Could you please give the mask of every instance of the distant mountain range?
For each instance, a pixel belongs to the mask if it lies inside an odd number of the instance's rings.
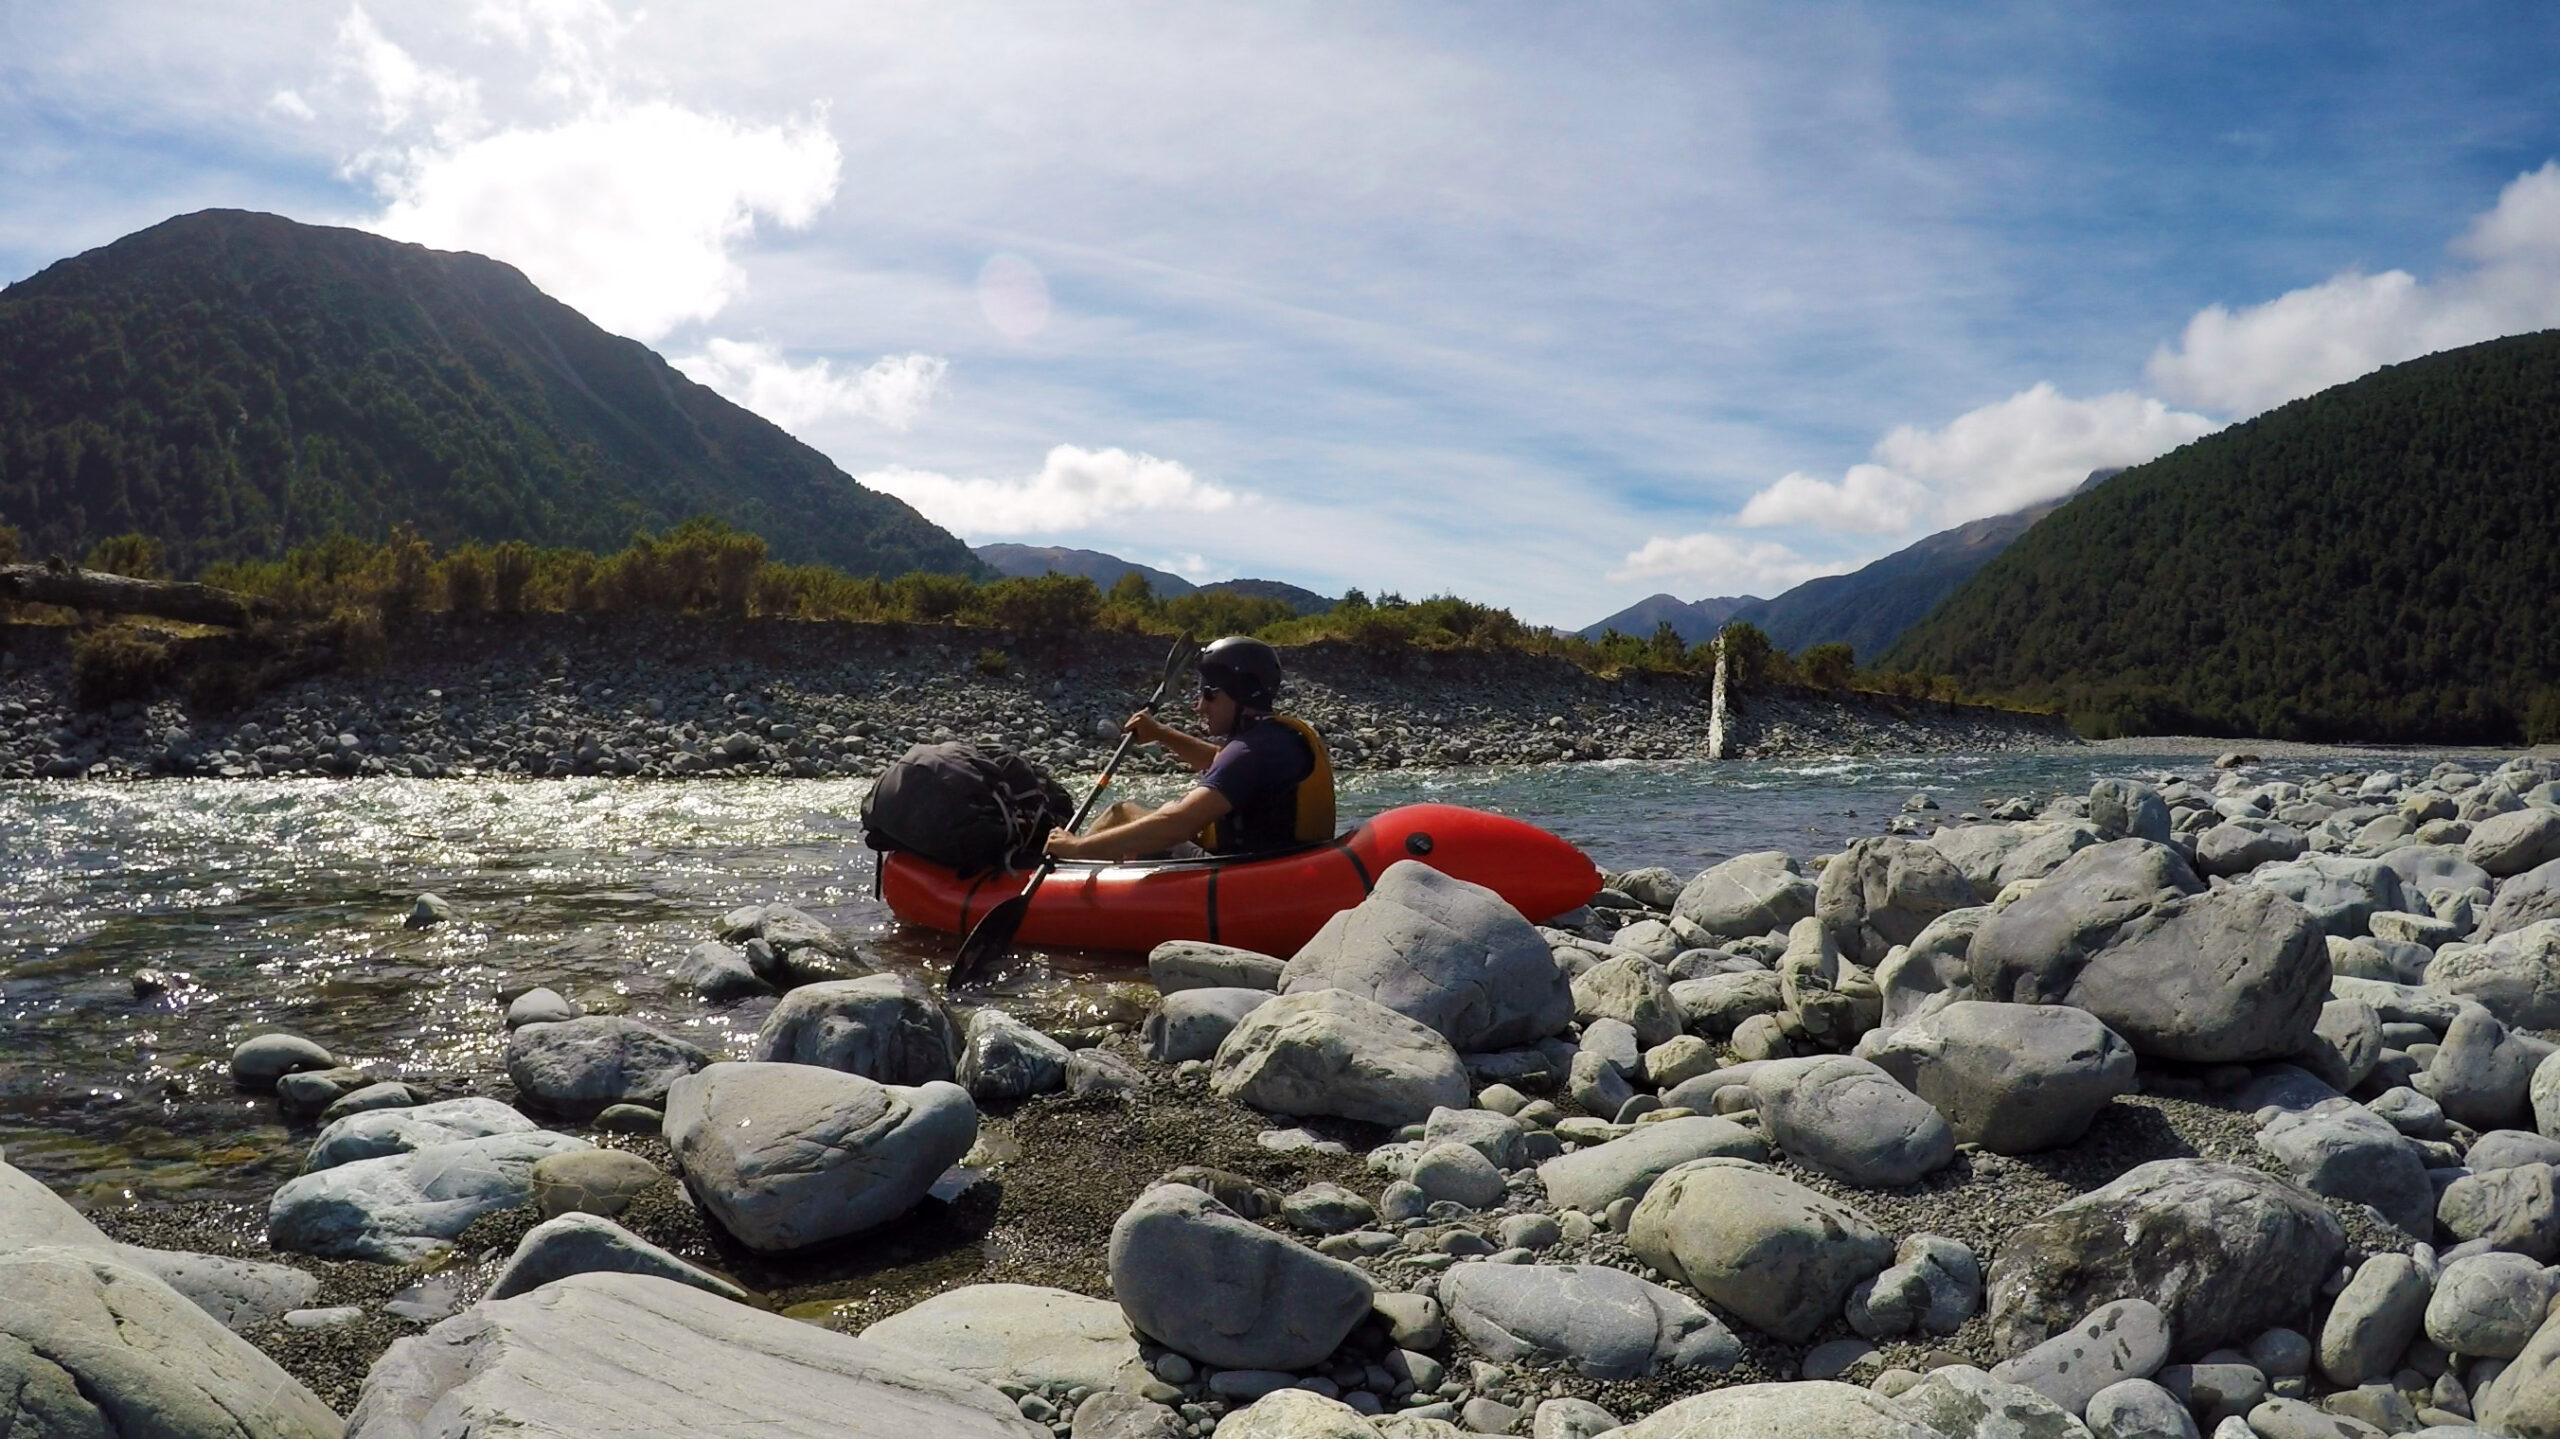
[[[1025,577],[1051,572],[1084,576],[1106,591],[1132,572],[1145,578],[1159,599],[1173,598],[1199,591],[1248,595],[1280,600],[1301,616],[1329,611],[1337,601],[1305,588],[1275,580],[1242,578],[1197,585],[1171,573],[1094,550],[1001,543],[976,547],[976,557],[1003,575]]]
[[[607,333],[499,261],[245,211],[211,210],[178,217],[49,267],[0,291],[0,521],[20,527],[31,553],[79,557],[100,539],[136,530],[160,540],[180,576],[219,560],[267,559],[338,530],[377,540],[405,521],[438,546],[511,540],[606,551],[705,513],[764,537],[774,558],[887,577],[913,570],[988,575],[962,542],[895,498],[863,487],[818,451],[677,371],[643,344]]]
[[[1739,611],[1768,603],[1754,596],[1714,597],[1686,603],[1667,593],[1656,593],[1577,632],[1583,638],[1597,641],[1610,629],[1639,638],[1650,638],[1660,625],[1667,622],[1685,643],[1694,644],[1714,637]]]
[[[1938,532],[1848,574],[1815,578],[1770,599],[1733,597],[1684,602],[1664,593],[1651,596],[1578,632],[1595,640],[1610,628],[1642,639],[1667,619],[1686,643],[1709,639],[1728,622],[1741,621],[1760,627],[1778,647],[1794,652],[1823,643],[1847,643],[1862,662],[1874,660],[1946,597],[2044,517],[2123,471],[2120,467],[2093,471],[2070,495]]]

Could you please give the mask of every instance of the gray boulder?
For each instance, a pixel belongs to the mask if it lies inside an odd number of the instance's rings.
[[[867,1327],[861,1339],[910,1352],[940,1368],[993,1385],[1140,1388],[1151,1378],[1119,1304],[1055,1288],[1014,1284],[979,1283],[948,1290]]]
[[[794,989],[777,1001],[759,1030],[755,1052],[758,1060],[821,1066],[863,1076],[883,1084],[914,1085],[954,1079],[961,1045],[955,1026],[932,990],[910,974],[882,973],[854,979],[821,982]]]
[[[1881,1021],[1882,995],[1870,972],[1846,959],[1831,932],[1817,918],[1797,922],[1776,965],[1784,1008],[1802,1034],[1817,1042],[1844,1048]]]
[[[695,1287],[736,1302],[749,1303],[749,1296],[735,1285],[638,1237],[606,1217],[571,1211],[546,1220],[527,1233],[491,1281],[485,1299],[506,1299],[575,1274],[608,1272],[648,1275]]]
[[[1818,885],[1801,872],[1794,857],[1779,850],[1744,854],[1701,872],[1684,886],[1674,906],[1674,915],[1719,938],[1742,939],[1784,930],[1815,912]]]
[[[1639,1048],[1651,1048],[1683,1032],[1683,1016],[1672,994],[1669,978],[1654,962],[1631,954],[1597,964],[1571,980],[1570,991],[1576,1016],[1586,1025],[1605,1019],[1620,1020],[1632,1030]]]
[[[2385,1119],[2351,1100],[2336,1098],[2304,1111],[2281,1112],[2258,1132],[2256,1146],[2278,1162],[2295,1182],[2315,1193],[2349,1202],[2369,1204],[2412,1237],[2431,1237],[2437,1199],[2420,1152]]]
[[[225,1256],[112,1244],[102,1247],[110,1256],[156,1277],[232,1331],[247,1334],[308,1303],[320,1286],[320,1277],[292,1266]]]
[[[1346,1263],[1327,1258],[1237,1216],[1197,1189],[1169,1183],[1144,1192],[1114,1224],[1107,1255],[1113,1292],[1134,1328],[1186,1356],[1223,1368],[1297,1370],[1323,1362],[1370,1310],[1374,1289],[1366,1274]]]
[[[1995,1434],[2023,1439],[2090,1439],[2090,1431],[2077,1416],[2078,1406],[2066,1405],[2023,1383],[1999,1377],[1969,1365],[1953,1364],[1934,1368],[1916,1384],[1893,1397],[1901,1409],[1940,1432],[1953,1435]]]
[[[1529,1044],[1563,1030],[1573,1018],[1573,999],[1568,980],[1537,930],[1492,891],[1407,859],[1388,866],[1370,895],[1356,907],[1336,913],[1286,966],[1280,988],[1287,997],[1330,988],[1358,995],[1430,1027],[1460,1051],[1483,1051]]]
[[[2334,1384],[2349,1387],[2390,1379],[2421,1327],[2433,1282],[2429,1272],[2405,1254],[2385,1253],[2366,1258],[2338,1297],[2320,1331],[2317,1354],[2319,1368]]]
[[[499,1134],[430,1145],[405,1153],[344,1163],[290,1180],[272,1195],[268,1214],[267,1241],[276,1250],[329,1257],[403,1263],[437,1254],[481,1215],[525,1204],[532,1197],[532,1168],[542,1157],[592,1148],[582,1139],[544,1131]]]
[[[338,1065],[327,1049],[304,1037],[285,1033],[267,1033],[242,1041],[235,1049],[230,1062],[231,1075],[239,1088],[255,1092],[273,1091],[277,1080],[287,1073],[333,1069]]]
[[[1749,1085],[1763,1125],[1787,1157],[1841,1181],[1863,1187],[1895,1187],[1910,1184],[1952,1162],[1957,1138],[1945,1118],[1926,1100],[1868,1061],[1844,1055],[1773,1061],[1754,1073]]]
[[[2171,839],[2171,818],[2167,804],[2158,791],[2138,781],[2123,779],[2101,779],[2094,784],[2088,798],[2090,822],[2103,840],[2135,838],[2166,845]]]
[[[1958,1142],[1976,1143],[1998,1154],[2023,1154],[2074,1143],[2114,1098],[2133,1091],[2136,1061],[2131,1046],[2087,1011],[2069,1007],[1958,1001],[1912,1021],[1877,1043],[1861,1046],[1865,1057],[1944,1116]]]
[[[1739,1339],[1693,1300],[1623,1271],[1596,1265],[1468,1264],[1451,1269],[1441,1280],[1438,1296],[1450,1322],[1483,1354],[1499,1363],[1567,1364],[1584,1376],[1609,1382],[1649,1376],[1659,1368],[1726,1370],[1743,1356]]]
[[[2099,1390],[2091,1399],[2083,1417],[2093,1439],[2199,1439],[2199,1431],[2192,1415],[2177,1397],[2151,1380],[2123,1380]]]
[[[1684,1283],[1751,1325],[1788,1342],[1800,1342],[1839,1312],[1850,1290],[1891,1263],[1894,1244],[1862,1213],[1754,1163],[1712,1157],[1683,1164],[1662,1175],[1637,1206],[1628,1229],[1628,1247],[1651,1268]]]
[[[1680,1400],[1607,1435],[1607,1439],[1810,1439],[1962,1439],[1919,1422],[1892,1400],[1863,1387],[1831,1381],[1803,1381],[1730,1386]]]
[[[1049,1439],[1046,1427],[1024,1419],[1014,1402],[992,1387],[923,1362],[908,1353],[725,1300],[696,1288],[641,1274],[578,1274],[519,1296],[473,1305],[422,1334],[395,1341],[368,1375],[347,1429],[351,1439],[406,1439],[425,1434],[506,1434],[512,1439],[577,1439],[607,1433],[626,1439],[690,1439],[707,1435],[822,1434],[860,1439]]]
[[[2249,884],[2278,892],[2303,907],[2323,932],[2346,938],[2368,933],[2371,916],[2377,912],[2402,910],[2407,907],[2397,871],[2379,861],[2327,854],[2307,854],[2297,860],[2264,866],[2252,872]]]
[[[1253,951],[1199,941],[1177,940],[1159,944],[1148,955],[1149,976],[1161,994],[1169,995],[1188,990],[1241,988],[1277,992],[1287,960]]]
[[[1768,1143],[1756,1132],[1725,1119],[1699,1115],[1640,1125],[1626,1136],[1566,1153],[1539,1165],[1538,1174],[1549,1200],[1555,1205],[1597,1214],[1619,1199],[1641,1199],[1661,1175],[1692,1160],[1721,1156],[1756,1161],[1767,1159]]]
[[[2540,1262],[2518,1254],[2488,1253],[2458,1258],[2446,1264],[2427,1303],[2424,1320],[2426,1337],[2447,1351],[2471,1357],[2510,1358],[2520,1353],[2542,1324],[2560,1280]]]
[[[2400,878],[2404,897],[2414,902],[2411,908],[2427,913],[2438,895],[2478,891],[2485,894],[2495,885],[2495,878],[2465,857],[2461,847],[2410,842],[2385,851],[2380,861]]]
[[[1786,1007],[1780,978],[1774,971],[1754,970],[1725,973],[1674,982],[1669,991],[1687,1026],[1702,1035],[1720,1039],[1729,1037],[1743,1022],[1755,1016],[1776,1013]]]
[[[1145,1055],[1152,1060],[1171,1063],[1210,1057],[1242,1018],[1276,996],[1267,989],[1238,987],[1193,987],[1167,993],[1159,1007],[1142,1023],[1141,1040]]]
[[[1993,911],[1986,905],[1950,911],[1930,922],[1912,942],[1889,953],[1874,971],[1880,998],[1879,1024],[1888,1031],[1952,1003],[1973,998],[1970,955],[1973,939]]]
[[[2434,1219],[2458,1242],[2481,1240],[2494,1249],[2526,1255],[2546,1264],[2560,1257],[2560,1192],[2555,1192],[2555,1168],[2550,1163],[2536,1162],[2470,1172],[2445,1185],[2435,1207]]]
[[[2553,1439],[2560,1434],[2560,1325],[2546,1323],[2534,1332],[2520,1353],[2498,1373],[2494,1380],[2474,1394],[2474,1414],[2481,1428],[2491,1434],[2523,1436],[2527,1439]]]
[[[2384,1047],[2381,1015],[2375,1007],[2360,1000],[2332,999],[2323,1005],[2310,1047],[2297,1057],[2303,1066],[2342,1092],[2357,1089],[2372,1072]]]
[[[232,1435],[284,1439],[337,1439],[344,1426],[330,1409],[276,1363],[156,1277],[102,1252],[40,1247],[0,1254],[0,1395],[8,1396],[0,1416],[11,1434],[106,1439],[126,1435]]]
[[[1975,998],[2023,1003],[2061,1003],[2088,1010],[2145,1056],[2194,1062],[2238,1062],[2286,1057],[2308,1047],[2331,982],[2325,942],[2303,909],[2272,890],[2250,886],[2205,892],[2173,851],[2133,839],[2083,850],[2036,889],[1986,920],[1971,949]]]
[[[1824,868],[1817,892],[1816,914],[1847,960],[1871,966],[1882,960],[1893,946],[1910,944],[1930,921],[1949,911],[1969,907],[1977,901],[1972,884],[1940,851],[1922,842],[1892,836],[1855,839]]]
[[[2495,900],[2480,925],[2482,939],[2494,938],[2547,920],[2560,919],[2560,860],[2552,860],[2498,884]]]
[[[1499,1208],[1508,1194],[1501,1171],[1478,1150],[1462,1143],[1445,1142],[1429,1146],[1416,1156],[1409,1179],[1429,1201],[1455,1203],[1470,1210]]]
[[[2456,1017],[2426,1069],[2412,1077],[2411,1086],[2437,1103],[2447,1117],[2480,1130],[2492,1130],[2527,1121],[2530,1114],[2530,1083],[2536,1068],[2550,1051],[2544,1044],[2513,1032],[2483,1008],[2470,1004]]]
[[[2464,857],[2492,876],[2503,879],[2520,874],[2560,858],[2560,811],[2536,807],[2517,810],[2480,821],[2464,844]]]
[[[1978,901],[1986,904],[2018,880],[2043,878],[2078,851],[2101,841],[2095,827],[2081,821],[2031,821],[2017,824],[1970,824],[1941,829],[1928,841],[1966,876]]]
[[[2240,819],[2223,821],[2201,832],[2196,839],[2196,870],[2212,877],[2235,877],[2247,874],[2261,866],[2288,862],[2303,856],[2308,846],[2301,832],[2270,820]]]
[[[1116,1053],[1098,1047],[1070,1051],[1065,1066],[1065,1086],[1069,1094],[1079,1097],[1104,1094],[1133,1095],[1141,1093],[1149,1086],[1149,1076],[1138,1065]]]
[[[616,1103],[663,1103],[671,1083],[708,1065],[710,1057],[698,1047],[625,1016],[587,1016],[554,1023],[527,1024],[510,1033],[507,1046],[507,1074],[525,1100],[569,1119],[587,1119]]]
[[[1952,1239],[1926,1233],[1909,1235],[1897,1246],[1894,1263],[1852,1290],[1845,1313],[1852,1329],[1868,1339],[1884,1339],[1917,1332],[1933,1335],[1953,1334],[1980,1309],[1983,1284],[1979,1260],[1968,1247]]]
[[[2456,943],[2440,946],[2425,968],[2426,987],[2482,1005],[2505,1024],[2535,1029],[2560,1028],[2560,918],[2511,929],[2481,943]]]
[[[1189,1432],[1182,1417],[1175,1410],[1135,1393],[1105,1390],[1090,1395],[1076,1407],[1069,1439],[1187,1439]]]
[[[538,1126],[511,1107],[493,1099],[472,1097],[402,1108],[366,1111],[332,1122],[320,1131],[306,1157],[302,1172],[313,1173],[348,1162],[405,1153],[428,1146],[495,1135],[536,1132]]]
[[[1068,1049],[1059,1042],[997,1008],[988,1005],[970,1013],[957,1070],[957,1082],[979,1102],[1006,1102],[1064,1089]]]
[[[2244,1343],[2272,1326],[2297,1323],[2344,1250],[2344,1230],[2320,1199],[2286,1181],[2247,1167],[2175,1158],[2139,1165],[2107,1185],[2049,1210],[2006,1235],[1988,1274],[1988,1295],[1994,1341],[2014,1354],[2062,1332],[2100,1304],[2125,1296],[2148,1299],[2166,1313],[2180,1353],[2199,1355],[2223,1344]]]
[[[1434,1109],[1426,1121],[1423,1142],[1426,1147],[1453,1142],[1469,1146],[1502,1171],[1516,1170],[1526,1165],[1526,1132],[1516,1119],[1484,1109],[1443,1108]]]
[[[975,1142],[979,1115],[963,1089],[940,1081],[918,1087],[886,1086],[855,1075],[813,1066],[769,1063],[720,1063],[678,1081],[669,1094],[665,1131],[691,1192],[730,1233],[751,1248],[768,1252],[792,1250],[873,1228],[908,1211]]]
[[[2100,1389],[2125,1380],[2151,1377],[2169,1358],[2171,1339],[2167,1316],[2156,1306],[2138,1297],[2103,1304],[2054,1336],[1996,1366],[1990,1373],[1994,1378],[2031,1388],[2077,1416]]]
[[[1455,1049],[1435,1030],[1349,990],[1319,989],[1285,994],[1262,1005],[1240,1021],[1219,1048],[1212,1064],[1212,1089],[1219,1095],[1271,1113],[1340,1116],[1386,1126],[1424,1121],[1435,1107],[1465,1107],[1472,1101],[1466,1071]]]
[[[675,966],[673,977],[709,1002],[724,1004],[772,994],[775,987],[755,971],[743,951],[717,941],[705,941],[694,946]]]

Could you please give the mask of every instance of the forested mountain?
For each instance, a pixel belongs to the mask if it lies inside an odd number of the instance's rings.
[[[1639,638],[1649,638],[1662,623],[1668,622],[1684,642],[1693,644],[1714,637],[1738,610],[1766,603],[1753,596],[1714,597],[1686,603],[1667,593],[1656,593],[1577,632],[1583,638],[1597,641],[1609,630]]]
[[[1176,575],[1102,552],[1073,548],[999,543],[975,547],[977,557],[1004,575],[1031,578],[1051,572],[1086,577],[1107,593],[1124,575],[1135,573],[1145,578],[1158,598],[1171,598],[1192,592],[1198,587]]]
[[[2560,330],[2487,342],[2386,368],[2227,429],[2121,475],[2039,523],[1908,633],[1888,657],[1892,664],[1949,672],[1973,689],[2062,706],[2095,732],[2197,731],[2287,738],[2491,742],[2560,737]]]
[[[765,537],[775,559],[826,563],[860,574],[987,573],[960,541],[894,498],[863,488],[815,449],[685,377],[640,343],[606,333],[499,262],[246,211],[208,211],[179,217],[55,265],[0,292],[0,521],[23,529],[30,551],[79,557],[99,538],[136,530],[160,539],[181,575],[216,560],[266,558],[337,529],[376,539],[404,520],[440,547],[473,539],[616,550],[638,528],[663,529],[702,513]]]
[[[1238,578],[1205,584],[1200,587],[1204,591],[1270,599],[1289,605],[1295,614],[1302,617],[1330,612],[1339,601],[1302,587],[1282,581],[1256,578]]]

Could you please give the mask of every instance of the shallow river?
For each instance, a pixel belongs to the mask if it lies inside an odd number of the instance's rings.
[[[309,1035],[350,1062],[459,1093],[503,1072],[500,999],[537,983],[684,1034],[719,1055],[742,1056],[770,1001],[714,1010],[663,976],[733,906],[784,901],[858,932],[892,964],[941,967],[950,938],[900,927],[870,895],[872,859],[858,837],[863,783],[795,780],[0,783],[0,1144],[10,1161],[93,1205],[194,1197],[258,1202],[295,1170],[309,1134],[280,1124],[273,1100],[233,1094],[224,1061],[240,1038],[274,1027]],[[2093,777],[2159,771],[2209,776],[2200,757],[2064,750],[2045,754],[1774,763],[1628,763],[1355,775],[1343,783],[1345,822],[1403,803],[1435,799],[1513,814],[1577,841],[1606,870],[1662,863],[1686,875],[1732,854],[1773,847],[1811,855],[1878,831],[1912,793],[1934,794],[1948,815],[2010,795],[2085,791]],[[1138,1016],[1152,993],[1134,956],[1028,955],[996,986],[1008,1007],[1052,1026]],[[419,891],[443,894],[458,911],[454,922],[412,933],[401,924]],[[2260,776],[2298,778],[2360,763],[2335,750],[2266,766]],[[131,976],[148,967],[172,978],[165,993],[137,999]],[[2400,753],[2371,761],[2423,773],[2434,757]],[[1150,800],[1171,795],[1163,781],[1114,792]]]

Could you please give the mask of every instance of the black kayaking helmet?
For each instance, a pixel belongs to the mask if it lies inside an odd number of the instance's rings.
[[[1248,708],[1268,711],[1275,704],[1283,673],[1277,653],[1268,643],[1248,636],[1229,636],[1210,643],[1200,653],[1198,662],[1203,688],[1224,692]]]

